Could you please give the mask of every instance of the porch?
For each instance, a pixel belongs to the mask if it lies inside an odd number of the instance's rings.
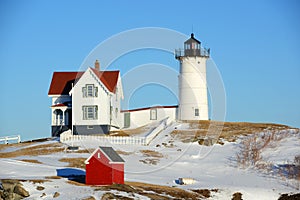
[[[71,129],[72,123],[72,109],[71,105],[62,104],[59,104],[51,106],[52,112],[52,125],[51,123],[52,129],[52,137],[59,136],[60,133],[66,130]]]

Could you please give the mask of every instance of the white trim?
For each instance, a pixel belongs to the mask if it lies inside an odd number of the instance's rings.
[[[109,90],[103,83],[99,78],[93,71],[94,70],[91,70],[90,66],[88,69],[93,78],[96,79],[97,83],[103,88],[105,92],[112,95],[113,94],[115,94],[109,91]]]
[[[83,77],[85,73],[87,73],[88,70],[91,76],[92,74],[92,76],[100,86],[107,94],[114,94],[114,93],[109,91],[109,90],[102,82],[98,77],[93,71],[90,67],[82,74],[81,78],[82,77]],[[74,89],[82,79],[80,78],[70,91],[69,94],[70,97],[71,95],[72,94]],[[120,71],[119,74],[120,76]],[[118,79],[119,81],[119,76]]]
[[[68,97],[71,95],[59,94],[51,94],[53,95],[48,95],[48,97],[53,97],[51,98],[55,97],[53,98],[58,97]]]
[[[98,149],[95,149],[93,153],[84,161],[85,164],[89,164],[89,161],[94,155],[99,149],[100,151],[100,148],[96,148]]]
[[[109,162],[109,164],[124,164],[126,162],[111,162],[113,161]]]
[[[110,158],[105,152],[101,150],[102,149],[98,147],[98,148],[94,150],[94,152],[90,155],[88,159],[86,159],[84,163],[87,164],[89,164],[89,160],[93,157],[95,153],[99,150],[102,152],[109,161],[109,164],[124,164],[124,162],[113,162]]]

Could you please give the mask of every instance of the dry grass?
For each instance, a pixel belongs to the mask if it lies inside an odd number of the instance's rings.
[[[1,151],[9,147],[22,147],[28,145],[28,143],[15,143],[11,144],[0,144],[0,151]]]
[[[64,151],[64,148],[62,144],[60,143],[52,143],[50,144],[43,144],[32,146],[27,147],[14,151],[10,152],[0,153],[0,158],[9,158],[23,156],[29,156],[46,155]],[[13,144],[15,145],[17,144]],[[17,146],[13,146],[15,147]]]
[[[117,136],[130,136],[137,135],[143,133],[151,128],[147,126],[147,125],[145,126],[144,126],[133,129],[120,130],[112,131],[108,134],[110,135]]]
[[[222,138],[230,142],[235,141],[237,137],[247,135],[264,131],[268,130],[269,131],[281,130],[290,128],[289,126],[277,124],[265,123],[259,123],[237,122],[226,122],[210,121],[206,121],[200,120],[202,121],[183,121],[190,124],[190,129],[184,130],[174,130],[171,135],[178,138],[184,142],[194,142],[205,137],[209,137],[219,139],[217,138]]]
[[[116,152],[121,155],[129,155],[133,154],[133,152],[129,152],[118,150]]]
[[[59,176],[47,176],[44,178],[49,179],[61,179],[61,177]]]
[[[159,164],[157,163],[161,160],[158,159],[163,157],[163,154],[160,153],[152,150],[140,150],[140,152],[144,155],[142,156],[149,157],[143,160],[139,160],[139,162],[141,162],[145,164],[154,165]]]
[[[147,158],[143,160],[139,160],[139,162],[141,162],[145,164],[152,165],[157,165],[159,163],[159,159],[155,158]]]
[[[203,196],[195,192],[189,191],[173,187],[157,185],[145,183],[137,182],[125,182],[125,184],[116,184],[108,186],[97,187],[93,190],[98,191],[106,191],[113,190],[120,191],[132,194],[138,194],[149,198],[153,200],[157,200],[178,199],[201,199]]]
[[[182,189],[173,187],[157,185],[145,183],[135,182],[126,182],[127,185],[129,185],[137,190],[139,190],[139,189],[145,192],[146,191],[150,191],[156,193],[160,195],[168,195],[173,197],[176,199],[198,199],[202,197],[202,196],[194,192],[187,191]]]
[[[88,186],[86,184],[77,182],[78,181],[67,180],[66,182],[69,184],[77,186]]]
[[[51,182],[49,180],[37,179],[35,180],[28,180],[28,181],[33,183],[34,184],[39,184],[47,182]]]
[[[143,155],[147,157],[162,158],[163,156],[164,155],[156,151],[150,150],[140,150],[140,151]]]
[[[92,154],[90,153],[94,152],[95,149],[82,149],[78,150],[72,151],[69,152],[76,153],[81,153],[79,154],[84,153]]]
[[[43,163],[37,160],[31,159],[23,159],[19,161],[27,162],[32,163],[41,164]]]
[[[68,164],[69,162],[68,167],[73,167],[78,168],[85,169],[85,165],[84,160],[85,162],[86,158],[63,158],[58,161],[63,162],[67,162]]]

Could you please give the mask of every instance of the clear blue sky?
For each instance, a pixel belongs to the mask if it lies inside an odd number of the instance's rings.
[[[296,127],[300,127],[300,5],[298,0],[263,0],[241,1],[235,0],[221,1],[198,1],[106,1],[62,1],[58,0],[44,1],[34,1],[0,0],[0,63],[1,71],[0,88],[1,94],[0,135],[20,134],[26,139],[50,136],[50,101],[47,94],[53,71],[76,71],[90,51],[101,42],[113,35],[129,29],[145,27],[160,27],[172,29],[189,35],[193,29],[198,39],[212,50],[212,57],[220,70],[225,86],[227,98],[227,108],[226,121],[271,122],[285,124]],[[140,61],[142,55],[138,53],[128,56],[137,62],[135,63],[127,59],[124,63],[128,69],[133,66],[146,61],[150,63],[152,56],[144,56],[144,60]],[[154,62],[177,64],[176,60],[171,56],[160,56],[158,52]],[[170,97],[170,102],[162,102],[162,104],[174,104],[174,98]],[[137,101],[142,98],[136,94]],[[144,102],[150,104],[154,102]]]

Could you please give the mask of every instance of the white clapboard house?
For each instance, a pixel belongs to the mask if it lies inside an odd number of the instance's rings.
[[[100,71],[100,65],[97,60],[95,63],[95,68],[89,68],[83,72],[54,72],[48,94],[52,99],[52,104],[51,108],[52,114],[52,136],[57,136],[62,132],[69,129],[73,129],[74,134],[92,134],[107,133],[112,127],[119,128],[121,123],[120,108],[120,103],[123,95],[121,79],[119,71]]]
[[[48,94],[52,99],[51,109],[52,117],[52,136],[58,136],[64,131],[72,128],[73,134],[80,134],[85,135],[107,133],[112,129],[133,128],[143,126],[152,122],[161,120],[169,117],[170,120],[208,120],[208,106],[206,76],[206,62],[209,57],[209,51],[201,47],[201,42],[194,38],[194,33],[184,44],[184,49],[175,50],[175,58],[180,62],[179,87],[179,101],[177,106],[161,106],[141,108],[130,110],[121,110],[121,101],[123,97],[122,83],[120,71],[100,71],[100,63],[96,60],[94,68],[89,67],[86,71],[80,72],[54,72]]]

